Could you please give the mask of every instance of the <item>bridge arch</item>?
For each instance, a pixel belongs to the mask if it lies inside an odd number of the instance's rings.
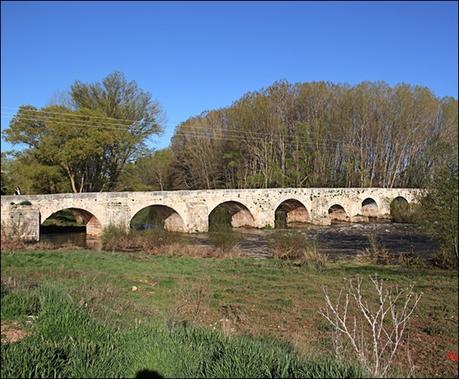
[[[215,206],[208,214],[208,219],[209,231],[216,230],[226,227],[238,228],[247,227],[255,227],[255,220],[250,210],[243,204],[237,201],[230,200],[222,202]]]
[[[335,204],[331,205],[328,210],[328,213],[331,223],[349,222],[350,218],[344,207],[339,204],[335,203]]]
[[[82,208],[71,207],[50,211],[46,211],[39,214],[40,220],[40,235],[46,241],[46,235],[55,234],[61,234],[64,238],[68,237],[69,233],[78,233],[85,232],[85,237],[84,244],[85,245],[96,245],[99,240],[102,233],[102,225],[100,219],[90,211]]]
[[[403,196],[397,196],[391,201],[390,206],[390,215],[393,221],[398,222],[405,222],[409,218],[411,211],[410,205],[407,199]]]
[[[150,205],[147,205],[136,211],[129,221],[130,228],[139,230],[148,229],[163,229],[167,231],[180,232],[185,232],[186,230],[183,218],[177,210],[169,206],[161,204],[154,204]]]
[[[294,198],[290,198],[282,201],[276,207],[274,212],[275,226],[277,228],[290,227],[304,225],[310,221],[310,216],[308,211],[305,205],[300,201]]]
[[[378,217],[380,212],[379,207],[376,201],[371,197],[367,197],[362,201],[361,206],[361,212],[363,216],[366,216],[372,218]]]

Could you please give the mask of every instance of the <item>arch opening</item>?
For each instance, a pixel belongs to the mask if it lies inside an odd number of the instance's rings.
[[[375,218],[379,216],[379,208],[375,200],[371,198],[368,198],[364,199],[361,205],[361,212],[363,216],[366,216],[370,218]]]
[[[339,223],[347,222],[351,221],[345,210],[341,205],[337,204],[335,204],[330,207],[328,211],[329,217],[331,221],[331,223]]]
[[[69,243],[76,246],[95,248],[99,247],[102,231],[102,227],[100,222],[95,215],[88,211],[80,208],[66,208],[53,213],[43,221],[40,220],[40,240],[44,242],[48,242],[54,245],[60,246]]]
[[[275,213],[275,228],[290,228],[301,227],[309,222],[309,214],[305,206],[299,201],[295,199],[289,199],[284,201],[276,208]]]
[[[253,216],[246,206],[236,201],[228,201],[220,204],[211,211],[208,217],[209,231],[214,231],[229,230],[239,228],[255,228],[255,221]]]
[[[411,210],[409,202],[405,198],[401,196],[396,196],[398,197],[394,198],[390,204],[390,214],[393,222],[409,222],[411,215]]]
[[[174,209],[164,205],[152,205],[141,209],[131,218],[130,225],[131,229],[140,230],[153,229],[160,230],[164,230],[172,232],[185,232],[185,225],[183,219]]]

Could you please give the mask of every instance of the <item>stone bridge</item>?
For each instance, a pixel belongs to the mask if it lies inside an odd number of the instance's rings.
[[[127,228],[132,227],[134,216],[147,207],[160,218],[163,226],[166,230],[190,233],[195,232],[206,232],[217,209],[222,209],[227,213],[233,227],[275,227],[277,218],[282,217],[287,226],[299,223],[308,223],[326,225],[335,222],[364,222],[372,218],[389,218],[394,200],[406,204],[416,202],[421,190],[417,189],[353,188],[277,188],[273,189],[205,190],[185,191],[94,193],[5,196],[1,196],[1,215],[3,232],[17,230],[23,239],[37,241],[40,236],[40,225],[53,214],[66,209],[71,211],[77,219],[85,223],[88,236],[99,236],[103,228],[113,224]]]

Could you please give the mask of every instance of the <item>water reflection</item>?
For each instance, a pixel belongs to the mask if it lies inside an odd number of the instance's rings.
[[[70,245],[84,248],[95,249],[101,249],[101,243],[100,239],[89,236],[86,233],[86,227],[69,227],[47,226],[41,226],[40,231],[40,242],[50,244],[54,247],[57,248]]]

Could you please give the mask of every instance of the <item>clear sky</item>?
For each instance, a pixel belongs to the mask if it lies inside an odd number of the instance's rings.
[[[19,105],[30,104],[39,107],[47,105],[56,93],[65,91],[76,80],[87,82],[98,81],[114,70],[123,71],[129,80],[136,80],[140,87],[150,92],[165,110],[167,119],[163,136],[151,140],[151,147],[166,147],[177,124],[203,111],[227,106],[247,92],[261,89],[283,78],[290,82],[323,81],[354,84],[366,80],[383,80],[392,85],[402,82],[427,86],[439,97],[458,95],[458,2],[163,2],[18,2],[1,1],[1,125],[3,130]],[[2,149],[11,149],[11,145],[2,141]]]

